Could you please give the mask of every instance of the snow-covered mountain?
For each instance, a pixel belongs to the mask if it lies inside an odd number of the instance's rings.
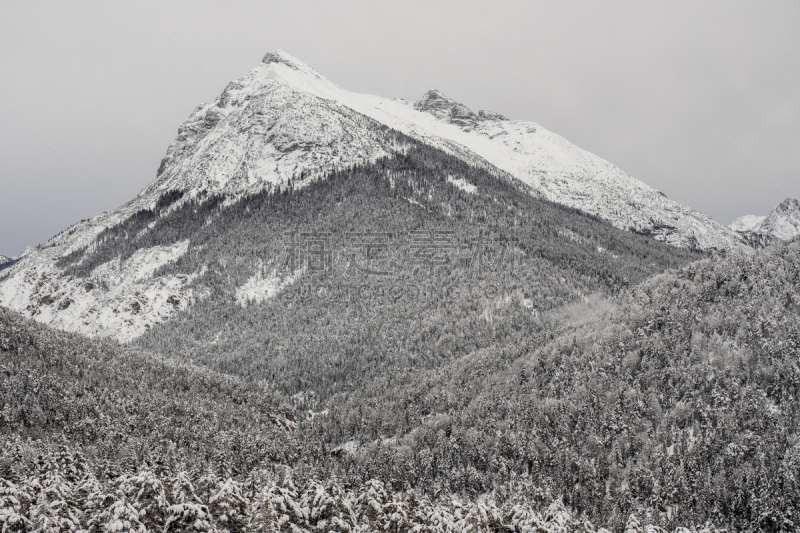
[[[14,259],[1,255],[0,256],[0,265],[2,265],[10,262]]]
[[[752,232],[757,230],[766,217],[767,216],[750,215],[746,215],[737,219],[728,226],[733,230],[739,232]]]
[[[746,215],[734,221],[729,227],[734,230],[744,235],[754,235],[777,240],[789,240],[800,235],[800,200],[788,198],[782,202],[766,216]]]
[[[353,93],[339,87],[285,52],[267,53],[261,65],[228,86],[216,102],[198,107],[180,130],[160,168],[157,178],[142,195],[178,189],[193,192],[204,190],[236,194],[270,185],[281,185],[292,179],[318,177],[336,166],[350,165],[392,154],[402,147],[388,145],[380,134],[369,129],[365,117],[479,165],[490,165],[528,185],[533,194],[602,217],[617,227],[645,233],[677,246],[693,246],[704,249],[729,249],[740,244],[737,234],[709,217],[673,201],[604,160],[581,149],[534,123],[508,120],[498,114],[482,111],[477,113],[433,90],[416,103]]]
[[[123,339],[133,338],[188,306],[199,296],[189,285],[200,274],[154,276],[158,268],[179,260],[188,249],[185,243],[142,250],[123,261],[111,260],[93,269],[90,281],[65,275],[57,261],[95,249],[98,237],[143,210],[152,209],[171,191],[182,195],[170,208],[175,208],[188,201],[218,193],[229,200],[265,189],[301,188],[335,170],[401,154],[407,148],[386,130],[397,130],[416,141],[438,148],[472,165],[489,170],[500,179],[516,181],[535,196],[594,214],[619,228],[647,234],[673,245],[708,250],[733,248],[742,244],[741,235],[706,216],[675,202],[606,161],[531,122],[509,120],[497,114],[483,111],[476,113],[436,91],[430,91],[417,103],[353,93],[342,89],[300,61],[281,51],[265,55],[262,63],[240,79],[229,84],[215,102],[199,106],[183,124],[161,164],[156,179],[135,198],[116,210],[77,224],[22,257],[0,273],[0,304],[64,329]]]

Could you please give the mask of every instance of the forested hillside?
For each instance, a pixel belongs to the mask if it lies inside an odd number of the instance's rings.
[[[179,248],[183,252],[157,269],[153,276],[185,276],[197,297],[190,305],[170,297],[178,312],[128,346],[56,332],[7,311],[0,311],[2,475],[0,516],[7,531],[45,531],[49,526],[76,530],[439,531],[594,531],[597,523],[618,531],[714,524],[744,531],[796,531],[800,468],[797,397],[800,392],[800,242],[716,257],[674,248],[521,192],[514,182],[397,135],[405,155],[334,172],[325,180],[306,183],[303,174],[291,186],[237,199],[208,197],[186,201],[177,190],[62,260],[60,266],[86,290],[107,290],[105,274],[146,250]]]
[[[155,221],[154,226],[132,240],[152,223],[149,213],[101,237],[97,250],[71,268],[75,275],[89,275],[94,265],[110,260],[115,253],[132,254],[136,249],[171,245],[191,234],[188,252],[159,273],[174,276],[204,271],[194,282],[197,292],[207,294],[187,311],[147,332],[138,343],[147,349],[253,379],[267,379],[288,395],[320,398],[371,385],[373,378],[399,380],[413,370],[439,368],[450,360],[516,338],[522,340],[536,314],[584,298],[593,293],[613,294],[666,269],[703,256],[620,230],[593,217],[531,197],[511,182],[402,137],[397,140],[411,144],[406,156],[337,172],[323,181],[280,192],[267,192],[226,206],[212,198],[199,205],[188,204]]]
[[[518,479],[563,496],[565,503],[619,528],[632,512],[666,525],[713,522],[739,530],[796,531],[800,499],[800,445],[798,399],[800,392],[800,241],[758,253],[703,260],[653,278],[615,299],[597,298],[544,315],[522,340],[513,337],[456,359],[436,372],[414,374],[400,386],[388,378],[382,386],[328,401],[329,416],[315,418],[302,428],[325,442],[349,442],[335,453],[342,458],[332,469],[357,478],[378,476],[436,490],[464,491],[478,494]]]
[[[557,500],[539,512],[534,503],[518,496],[500,504],[492,497],[475,500],[449,498],[435,502],[413,491],[395,492],[376,479],[355,487],[347,487],[334,480],[321,481],[297,478],[287,469],[251,471],[245,478],[235,478],[210,470],[190,470],[172,465],[140,465],[138,469],[123,471],[99,467],[86,461],[79,453],[66,447],[44,450],[16,441],[3,448],[3,458],[14,457],[15,469],[0,476],[0,525],[4,531],[171,532],[233,532],[331,533],[387,531],[444,533],[529,531],[601,533],[608,531],[595,526],[584,516],[576,516]],[[627,522],[627,531],[644,532],[640,520],[632,515]],[[647,532],[660,532],[658,528],[648,527]],[[713,533],[715,529],[703,528],[702,532]]]
[[[244,472],[265,461],[288,462],[297,456],[290,408],[266,388],[203,369],[137,353],[113,343],[89,340],[81,336],[58,332],[0,308],[0,408],[0,439],[61,439],[81,448],[92,461],[112,461],[121,465],[132,465],[167,459],[200,466],[214,460],[236,472]]]
[[[320,442],[299,442],[306,436],[296,430],[295,413],[286,410],[272,393],[209,372],[136,355],[112,344],[54,331],[0,308],[0,350],[3,378],[0,388],[0,530],[7,532],[51,532],[60,531],[115,532],[354,532],[387,531],[449,533],[468,531],[504,531],[603,532],[587,516],[571,510],[549,492],[536,489],[522,479],[512,487],[476,498],[440,492],[434,495],[374,479],[360,483],[342,482],[309,462]],[[631,515],[626,522],[629,531],[643,531],[641,518]]]

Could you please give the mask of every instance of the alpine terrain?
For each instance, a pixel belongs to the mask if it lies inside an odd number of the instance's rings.
[[[766,216],[746,215],[734,221],[729,227],[742,235],[749,242],[759,242],[772,243],[782,240],[790,240],[800,234],[800,201],[788,198],[782,202]]]
[[[703,250],[730,250],[741,244],[741,236],[706,216],[678,204],[606,162],[533,123],[512,121],[487,111],[476,113],[432,90],[416,103],[351,93],[340,88],[285,52],[267,53],[261,65],[228,86],[214,103],[201,105],[181,127],[159,169],[156,180],[123,207],[75,225],[50,240],[5,271],[0,286],[0,303],[58,328],[126,340],[140,335],[146,327],[165,320],[200,296],[193,282],[202,271],[153,278],[152,273],[184,256],[190,249],[186,238],[161,247],[141,248],[125,260],[96,264],[91,276],[107,281],[100,285],[66,275],[58,265],[66,257],[88,257],[109,232],[149,209],[160,216],[189,202],[217,195],[226,204],[259,191],[298,189],[339,170],[405,154],[411,141],[431,147],[528,191],[531,195],[595,215],[624,230],[630,230],[681,247]],[[139,238],[151,229],[149,225],[128,238]]]
[[[0,523],[3,531],[161,531],[402,532],[635,531],[792,531],[800,515],[800,367],[800,240],[782,240],[798,208],[789,200],[759,223],[728,228],[678,203],[538,125],[468,108],[433,90],[414,103],[346,92],[285,52],[277,52],[224,90],[214,103],[199,106],[180,128],[152,182],[125,206],[74,225],[0,270]]]

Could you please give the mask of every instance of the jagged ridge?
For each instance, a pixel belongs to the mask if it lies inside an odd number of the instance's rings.
[[[800,203],[797,199],[787,198],[782,202],[766,216],[746,215],[734,221],[729,227],[743,235],[749,241],[755,241],[760,243],[769,244],[782,240],[790,240],[800,234]]]

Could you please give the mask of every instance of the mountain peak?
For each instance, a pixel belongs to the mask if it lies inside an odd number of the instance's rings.
[[[739,232],[756,232],[766,216],[750,215],[745,215],[740,217],[730,224],[729,227],[733,230]]]
[[[435,100],[442,100],[453,103],[457,103],[445,95],[437,89],[429,89],[423,96],[420,101]]]
[[[800,234],[800,200],[791,198],[787,198],[766,216],[745,215],[732,223],[729,227],[741,233],[749,232],[781,240],[789,240]]]
[[[468,110],[464,105],[448,97],[437,89],[431,89],[424,94],[421,99],[414,103],[414,107],[419,110],[429,112],[435,114],[441,111],[445,111],[449,114],[450,109],[456,106],[460,106]]]
[[[281,49],[273,52],[267,52],[262,59],[262,65],[269,67],[276,65],[284,65],[297,72],[311,75],[315,78],[323,78],[319,73],[307,64]]]
[[[776,211],[785,212],[800,212],[800,200],[791,198],[787,198],[777,206]]]
[[[414,103],[414,108],[419,111],[426,112],[434,116],[440,120],[462,126],[466,126],[479,120],[479,116],[466,106],[446,96],[440,90],[432,89],[425,93],[421,99]]]
[[[273,52],[271,51],[266,53],[262,59],[262,63],[266,64],[275,63],[282,63],[296,69],[299,67],[307,67],[303,62],[292,56],[280,48],[279,50]]]
[[[800,203],[797,199],[787,198],[772,211],[767,215],[760,228],[762,233],[767,233],[781,240],[789,240],[800,234]]]
[[[498,115],[474,111],[434,89],[413,105],[376,96],[356,94],[340,87],[281,49],[265,55],[263,61],[242,77],[228,84],[215,101],[200,105],[180,127],[154,179],[137,197],[115,210],[79,223],[5,267],[0,285],[0,305],[30,314],[43,323],[87,334],[132,339],[205,296],[192,281],[203,275],[203,269],[179,274],[167,269],[188,253],[194,233],[179,231],[164,241],[147,240],[165,217],[193,201],[204,204],[210,197],[226,206],[258,193],[294,191],[345,171],[404,156],[412,142],[442,151],[449,158],[449,185],[476,194],[461,174],[462,168],[475,167],[502,181],[508,180],[537,197],[603,218],[618,228],[635,231],[677,246],[705,249],[732,249],[745,242],[741,235],[686,207],[676,203],[602,159],[531,122],[501,120]],[[121,267],[116,251],[107,256],[96,253],[98,243],[107,242],[106,231],[125,236],[131,224],[138,224],[131,237],[131,253]],[[77,268],[95,281],[87,282],[71,273]],[[212,223],[215,215],[210,212],[204,224]],[[93,256],[91,267],[81,259]]]

